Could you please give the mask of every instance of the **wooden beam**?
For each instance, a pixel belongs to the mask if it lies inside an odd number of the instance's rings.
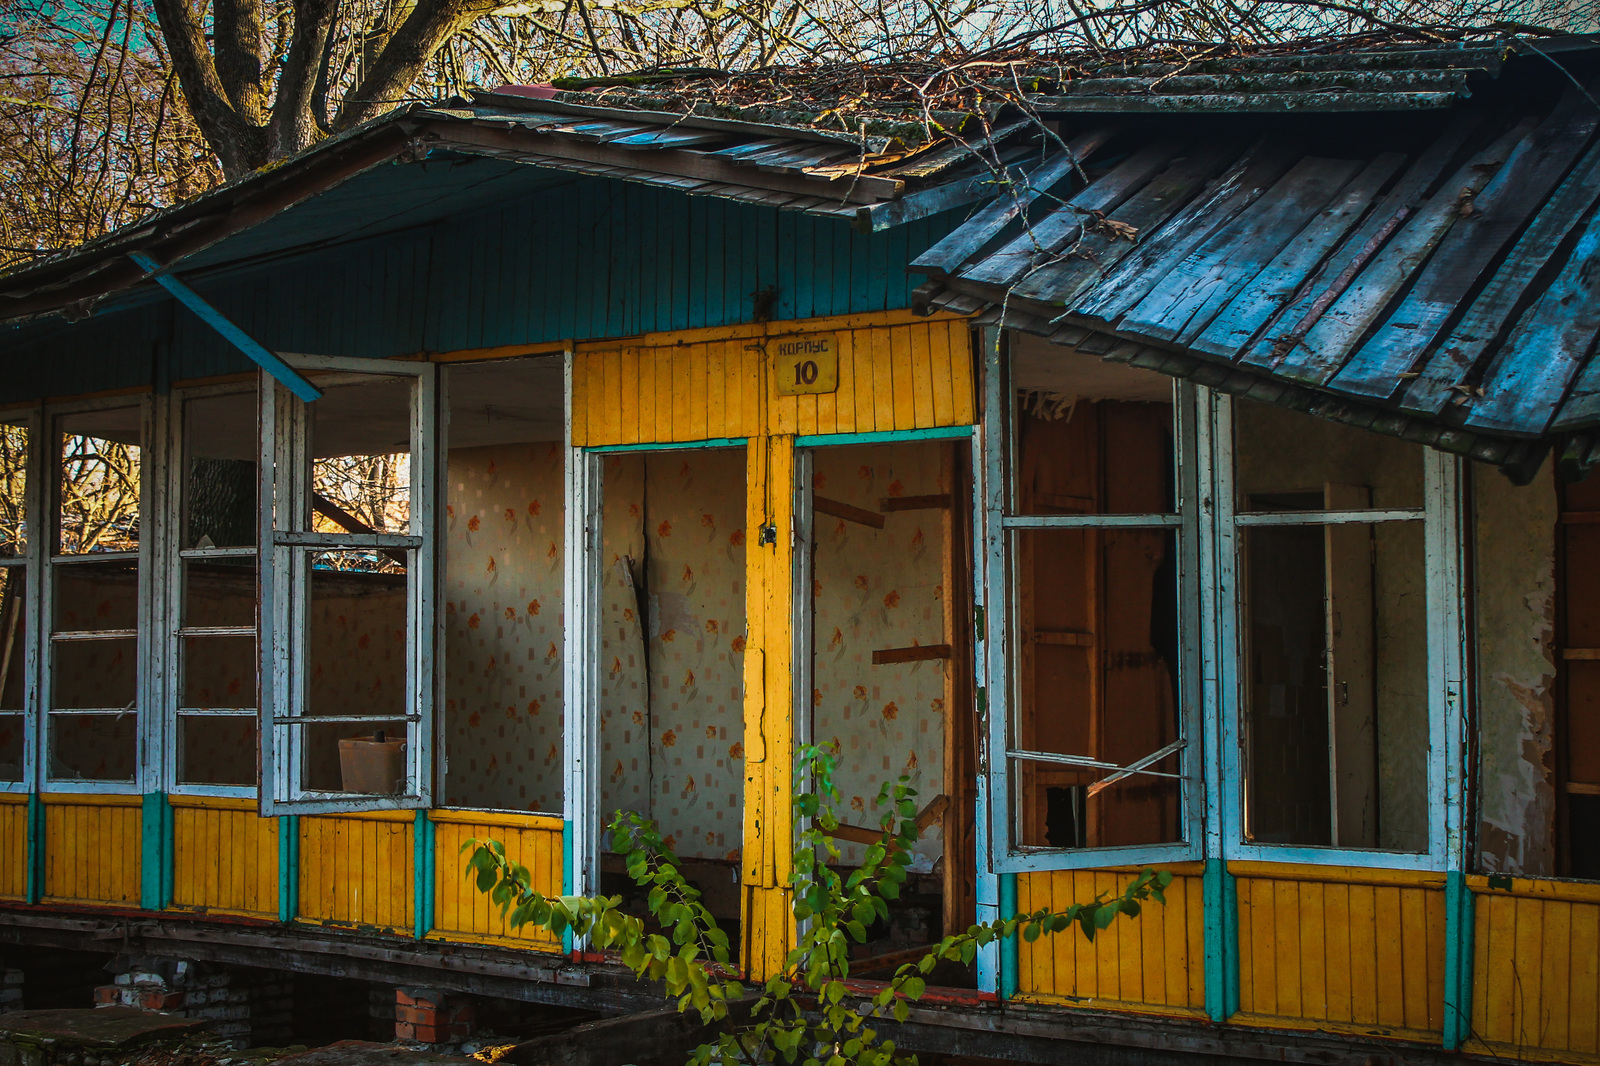
[[[881,498],[879,502],[879,511],[888,512],[935,509],[949,509],[952,505],[952,494],[940,494]]]
[[[935,644],[904,648],[877,650],[872,653],[872,665],[882,665],[940,659],[947,660],[951,658],[951,644]]]
[[[885,521],[883,515],[839,501],[830,498],[813,495],[813,511],[882,530]]]
[[[1569,661],[1591,661],[1600,660],[1600,648],[1563,648],[1561,652],[1561,659]]]

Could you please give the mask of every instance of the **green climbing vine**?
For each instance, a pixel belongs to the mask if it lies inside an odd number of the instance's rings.
[[[693,1052],[689,1065],[786,1063],[798,1066],[911,1066],[916,1057],[901,1054],[872,1024],[888,1017],[900,1023],[926,991],[928,976],[941,960],[970,964],[983,946],[1017,935],[1028,941],[1076,927],[1090,940],[1120,915],[1137,916],[1144,900],[1162,903],[1172,875],[1148,869],[1136,875],[1117,896],[1102,895],[1059,911],[1041,910],[980,924],[930,945],[919,960],[901,965],[891,979],[863,998],[861,987],[849,990],[850,945],[867,941],[869,927],[889,915],[889,901],[899,898],[918,833],[915,790],[907,777],[884,784],[878,796],[881,836],[867,847],[859,867],[843,875],[838,869],[835,758],[830,750],[807,745],[797,755],[797,780],[811,783],[793,799],[799,834],[791,883],[799,938],[782,971],[764,980],[751,1004],[731,965],[730,940],[682,872],[682,865],[651,822],[619,810],[610,827],[613,850],[624,856],[628,875],[647,892],[647,907],[661,931],[651,932],[641,918],[622,911],[622,897],[544,896],[533,888],[527,868],[507,859],[503,846],[494,840],[468,840],[468,873],[499,908],[512,929],[535,924],[559,935],[569,930],[601,950],[612,950],[640,978],[662,983],[680,1012],[695,1011],[716,1036]]]

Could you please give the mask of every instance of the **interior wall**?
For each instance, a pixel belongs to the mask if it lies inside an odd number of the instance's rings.
[[[560,813],[563,806],[563,596],[564,448],[558,441],[452,449],[448,454],[447,507],[444,524],[445,743],[444,802],[447,806]]]
[[[739,859],[743,825],[743,655],[745,640],[745,450],[728,447],[608,457],[604,469],[604,538],[602,589],[602,810],[607,821],[619,807],[655,819],[663,836],[681,856],[732,861]]]
[[[1477,712],[1480,750],[1478,863],[1482,871],[1546,877],[1555,874],[1554,734],[1555,730],[1555,539],[1557,503],[1552,464],[1546,463],[1530,486],[1517,487],[1493,468],[1474,463],[1474,602],[1477,673]]]
[[[944,784],[944,659],[873,666],[872,651],[944,643],[942,570],[944,547],[941,509],[886,512],[883,530],[820,513],[814,515],[813,626],[813,738],[819,744],[834,743],[839,750],[835,781],[842,794],[838,815],[846,823],[876,829],[883,810],[874,802],[884,781],[910,776],[920,809],[940,795]],[[941,444],[906,444],[816,449],[813,461],[814,494],[877,513],[881,498],[949,493],[953,487],[941,482]],[[911,868],[926,873],[944,851],[939,827],[933,826],[919,842]],[[858,862],[863,846],[840,841],[843,861]]]

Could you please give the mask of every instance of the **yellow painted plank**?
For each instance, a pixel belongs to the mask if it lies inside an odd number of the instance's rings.
[[[1600,905],[1581,904],[1573,906],[1570,921],[1571,957],[1569,982],[1570,994],[1569,1046],[1571,1050],[1589,1054],[1600,1053],[1600,1041],[1597,1037],[1597,1021],[1600,1017]]]
[[[1298,902],[1298,884],[1288,881],[1276,881],[1272,883],[1273,902],[1276,985],[1275,991],[1278,1013],[1293,1017],[1304,1017],[1301,993],[1301,924]]]
[[[728,343],[719,341],[705,344],[706,369],[705,373],[706,395],[705,432],[708,438],[716,439],[733,436],[728,430],[726,403],[727,368],[726,363]]]
[[[702,343],[687,348],[688,366],[687,383],[688,387],[687,406],[689,423],[687,440],[703,440],[707,438],[707,402],[708,378],[707,345]]]
[[[1363,1025],[1380,1024],[1378,999],[1379,995],[1379,970],[1388,964],[1378,956],[1379,940],[1375,917],[1375,887],[1358,883],[1349,887],[1348,921],[1350,937],[1351,997],[1351,1022]]]
[[[641,439],[639,371],[640,351],[635,347],[627,347],[618,351],[616,360],[617,378],[616,388],[619,406],[620,438],[621,443],[638,443]]]
[[[576,446],[588,445],[587,426],[588,398],[587,373],[588,355],[574,355],[572,360],[569,426],[569,444]]]
[[[1349,917],[1349,886],[1344,884],[1325,883],[1323,887],[1324,951],[1326,1016],[1329,1020],[1351,1022],[1354,1016],[1351,960],[1352,944]]]
[[[895,401],[894,384],[893,353],[889,330],[871,331],[868,335],[867,348],[870,354],[870,366],[873,383],[873,405],[870,426],[861,427],[861,431],[888,431],[894,427]]]
[[[935,388],[931,350],[930,327],[926,325],[915,325],[907,329],[910,352],[913,387],[913,423],[916,428],[927,428],[935,425],[933,394]]]
[[[1426,953],[1427,993],[1426,1029],[1442,1032],[1444,1023],[1444,1007],[1446,940],[1446,900],[1443,891],[1423,891],[1426,931],[1425,949]]]
[[[655,380],[655,400],[656,422],[653,440],[660,442],[668,442],[677,439],[674,435],[674,360],[677,350],[669,348],[654,349],[652,360]]]
[[[952,358],[949,331],[941,326],[931,326],[928,331],[929,373],[929,395],[932,405],[933,425],[940,426],[956,424],[954,416],[955,401],[952,380]]]
[[[972,347],[968,328],[965,322],[951,322],[948,327],[948,344],[951,357],[951,367],[953,404],[952,423],[958,425],[970,425],[976,421],[975,382],[972,355]]]
[[[893,385],[893,415],[892,428],[898,430],[912,429],[915,425],[915,383],[909,329],[888,330],[891,370]]]
[[[1515,932],[1513,961],[1518,987],[1518,1007],[1512,1038],[1518,1045],[1542,1045],[1540,1018],[1545,991],[1542,980],[1543,970],[1540,961],[1547,947],[1543,940],[1543,911],[1548,904],[1544,901],[1518,898],[1515,902]]]
[[[1564,901],[1552,901],[1542,903],[1543,914],[1541,972],[1542,1001],[1536,1016],[1544,1022],[1539,1027],[1539,1043],[1547,1048],[1570,1048],[1571,996],[1571,920],[1573,905]]]
[[[1298,899],[1301,984],[1301,1013],[1303,1017],[1324,1019],[1328,1018],[1327,969],[1325,953],[1326,937],[1326,922],[1324,910],[1325,885],[1316,883],[1299,883],[1297,887]]]
[[[601,375],[603,400],[603,434],[608,441],[621,442],[626,440],[628,435],[622,419],[622,354],[620,350],[609,350],[601,356]]]

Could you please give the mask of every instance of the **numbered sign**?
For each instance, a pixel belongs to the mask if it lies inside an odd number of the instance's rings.
[[[838,340],[833,334],[783,338],[770,343],[770,350],[774,352],[774,371],[777,393],[781,395],[821,394],[836,392],[838,388]]]

